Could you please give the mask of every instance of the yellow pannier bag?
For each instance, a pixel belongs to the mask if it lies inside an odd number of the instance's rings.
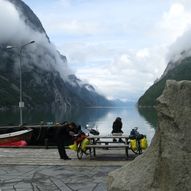
[[[86,138],[82,141],[81,146],[81,148],[84,152],[86,150],[86,146],[90,144],[90,140],[87,138]]]
[[[143,148],[143,150],[147,148],[148,147],[148,143],[146,137],[142,138],[140,141],[140,146],[142,150]]]
[[[137,148],[137,143],[136,139],[130,139],[130,146],[132,150],[136,150]]]
[[[69,149],[76,151],[77,151],[77,147],[78,148],[76,143],[72,144],[74,145],[69,145]]]

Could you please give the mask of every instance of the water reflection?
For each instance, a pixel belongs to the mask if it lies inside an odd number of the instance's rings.
[[[123,130],[125,134],[129,134],[133,127],[138,126],[139,128],[139,132],[146,135],[149,141],[150,142],[154,134],[155,128],[157,123],[156,116],[156,111],[150,108],[139,108],[139,111],[135,105],[130,105],[126,107],[114,108],[82,108],[69,111],[66,112],[62,111],[53,112],[47,111],[35,111],[31,112],[24,110],[23,115],[24,122],[28,124],[39,124],[40,121],[49,122],[51,121],[55,123],[58,122],[69,121],[73,121],[79,124],[84,128],[86,124],[88,124],[96,126],[100,132],[101,135],[107,135],[111,133],[112,129],[112,124],[116,117],[121,117],[123,124]],[[0,124],[14,124],[19,125],[19,112],[8,111],[10,112],[0,112]]]
[[[138,111],[140,114],[140,115],[144,117],[147,122],[151,124],[152,127],[156,128],[157,126],[158,121],[157,120],[157,113],[155,108],[153,107],[144,107],[146,108],[142,107],[138,107]]]

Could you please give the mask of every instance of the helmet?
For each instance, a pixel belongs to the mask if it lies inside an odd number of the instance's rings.
[[[121,118],[119,117],[116,118],[117,121],[121,121]]]
[[[138,129],[138,127],[134,127],[133,129],[137,131]]]

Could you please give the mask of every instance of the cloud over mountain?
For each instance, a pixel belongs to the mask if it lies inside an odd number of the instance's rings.
[[[51,42],[39,19],[29,7],[21,0],[0,0],[0,27],[0,31],[1,35],[0,40],[0,68],[1,72],[0,79],[2,87],[0,91],[0,96],[7,98],[2,100],[0,107],[4,106],[7,107],[18,106],[19,88],[19,68],[21,63],[23,83],[23,99],[25,100],[26,106],[31,109],[38,108],[57,110],[61,109],[65,111],[69,108],[73,107],[98,105],[107,104],[111,104],[105,98],[105,97],[97,93],[93,87],[85,81],[80,80],[68,66],[68,63],[66,57],[58,52],[56,48]],[[13,47],[10,49],[6,48],[8,45]],[[27,44],[32,41],[36,43]],[[7,17],[7,23],[5,21]]]

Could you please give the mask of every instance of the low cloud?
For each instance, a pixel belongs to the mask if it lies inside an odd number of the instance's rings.
[[[183,35],[177,38],[175,42],[171,45],[168,52],[167,57],[168,60],[171,61],[175,62],[186,57],[187,57],[191,56],[191,28],[189,29],[185,32],[184,33]]]
[[[56,69],[60,74],[63,79],[67,79],[67,75],[73,73],[71,69],[69,69],[67,63],[63,61],[58,53],[56,48],[53,44],[49,42],[45,33],[41,33],[32,29],[24,22],[22,13],[19,13],[13,4],[8,1],[0,0],[0,37],[0,43],[5,43],[14,47],[15,52],[19,52],[21,46],[33,40],[35,41],[35,43],[25,47],[23,51],[27,50],[31,57],[30,63],[32,60],[34,64],[43,69],[51,71]],[[26,67],[29,62],[27,57],[25,57],[23,52],[23,57],[22,59]],[[17,59],[16,58],[16,63],[18,66]],[[32,67],[29,64],[28,67]]]
[[[19,15],[17,11],[13,5],[9,2],[4,0],[0,0],[0,35],[0,42],[6,42],[10,40],[14,40],[18,38],[18,33],[19,35],[21,31],[22,32],[21,35],[25,29],[25,27],[19,17]]]
[[[105,63],[99,66],[95,65],[87,64],[86,67],[77,70],[77,74],[80,78],[84,79],[88,79],[89,82],[95,85],[99,91],[103,93],[109,98],[119,98],[125,100],[130,100],[136,101],[140,95],[144,93],[145,89],[152,85],[155,80],[161,76],[166,66],[165,58],[166,48],[164,47],[154,47],[151,49],[144,49],[136,51],[132,51],[122,54],[118,55],[111,63]]]
[[[168,11],[164,13],[159,25],[158,31],[161,31],[163,34],[161,36],[167,44],[165,45],[168,46],[168,50],[166,54],[166,58],[167,62],[172,61],[176,62],[178,60],[191,55],[191,44],[190,46],[191,38],[191,7],[190,9],[191,2],[187,0],[182,0],[178,1],[174,1],[174,2],[170,7]]]
[[[191,37],[189,27],[191,24],[191,14],[189,9],[182,3],[188,3],[188,1],[179,3],[176,1],[169,6],[169,8],[162,15],[156,23],[155,27],[149,30],[149,33],[153,33],[157,39],[155,44],[157,45],[145,46],[141,49],[130,49],[124,46],[117,46],[116,42],[103,46],[103,43],[95,45],[91,46],[84,52],[82,47],[79,51],[73,52],[75,54],[86,55],[82,62],[78,61],[75,65],[83,63],[84,64],[82,68],[78,68],[77,73],[82,79],[87,79],[109,98],[117,98],[131,100],[135,101],[144,93],[147,88],[153,84],[155,80],[159,79],[163,73],[169,61],[174,60],[180,55],[183,50],[189,50],[191,47],[190,43]],[[97,65],[90,64],[97,56]],[[108,62],[101,63],[103,60],[107,60]],[[105,57],[100,52],[104,52]],[[87,57],[91,54],[91,58]],[[189,52],[191,56],[191,50]]]
[[[78,77],[87,81],[96,87],[98,91],[110,98],[117,98],[131,100],[137,100],[154,81],[162,75],[169,61],[176,58],[177,55],[182,55],[181,52],[190,48],[190,34],[189,29],[191,25],[191,4],[190,0],[155,1],[151,2],[144,0],[140,2],[136,1],[113,0],[105,1],[93,1],[85,0],[81,1],[65,0],[59,0],[54,3],[51,0],[51,5],[42,6],[41,10],[38,14],[42,20],[45,27],[49,34],[56,44],[59,50],[67,56],[70,67],[75,70]]]
[[[167,13],[166,12],[163,16],[162,22],[160,23],[160,27],[165,31],[172,41],[172,42],[176,40],[176,38],[182,35],[183,31],[187,30],[189,25],[191,24],[191,16],[190,12],[187,12],[182,4],[178,3],[174,3],[176,4],[172,4],[172,5]]]

